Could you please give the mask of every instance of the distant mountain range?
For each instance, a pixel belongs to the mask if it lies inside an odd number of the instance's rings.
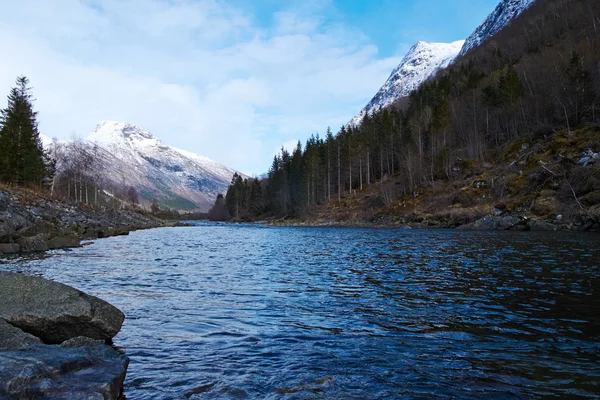
[[[381,88],[368,104],[349,122],[349,126],[359,126],[365,115],[369,115],[392,104],[402,98],[406,97],[422,83],[435,76],[437,72],[451,64],[459,56],[464,55],[500,31],[525,10],[533,4],[535,0],[502,0],[493,11],[484,21],[466,40],[449,43],[431,43],[420,41],[411,48]]]
[[[104,121],[97,125],[96,129],[86,138],[75,146],[67,146],[68,142],[59,142],[54,150],[64,153],[58,157],[57,173],[68,169],[68,162],[83,152],[88,155],[89,164],[85,170],[94,171],[95,179],[99,181],[108,195],[112,195],[109,188],[123,188],[132,187],[136,189],[141,204],[148,205],[155,199],[161,206],[179,210],[208,211],[219,193],[225,193],[235,171],[206,157],[169,146],[142,128],[131,124],[113,121]],[[42,139],[46,148],[52,148],[52,140],[46,137]],[[71,152],[79,154],[64,154],[65,152]]]

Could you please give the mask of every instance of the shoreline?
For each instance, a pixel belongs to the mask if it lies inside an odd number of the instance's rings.
[[[249,222],[271,227],[307,227],[316,228],[320,227],[345,228],[390,229],[404,229],[408,230],[415,229],[433,229],[467,231],[514,231],[527,232],[531,231],[560,232],[600,232],[600,227],[598,223],[585,223],[578,225],[571,222],[565,224],[558,221],[551,222],[541,219],[536,219],[525,216],[518,217],[509,215],[495,216],[488,214],[471,222],[460,225],[452,225],[441,223],[405,221],[401,220],[382,222],[361,221],[353,220],[343,221],[329,220],[285,219],[269,219]]]
[[[179,222],[162,220],[150,215],[141,213],[134,210],[114,209],[103,207],[92,207],[88,205],[61,201],[44,195],[21,189],[9,189],[0,187],[0,255],[22,254],[40,252],[56,249],[82,247],[82,241],[91,240],[115,236],[127,235],[132,231],[162,227],[175,226]]]

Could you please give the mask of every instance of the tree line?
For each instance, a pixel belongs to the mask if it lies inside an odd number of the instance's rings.
[[[217,206],[234,219],[254,219],[264,216],[282,216],[301,217],[312,212],[316,205],[338,202],[375,183],[381,186],[379,200],[384,203],[407,193],[417,193],[420,187],[435,185],[436,180],[453,180],[458,164],[469,161],[482,162],[495,161],[504,145],[520,138],[535,139],[562,129],[570,133],[583,126],[600,127],[600,3],[592,0],[539,0],[501,32],[422,85],[409,96],[390,107],[365,116],[359,126],[343,126],[334,134],[328,127],[323,136],[316,134],[290,152],[284,149],[273,160],[266,179],[243,180],[239,175],[234,176],[226,195]],[[392,179],[395,185],[380,185]]]

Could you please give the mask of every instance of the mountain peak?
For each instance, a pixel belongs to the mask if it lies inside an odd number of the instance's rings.
[[[480,26],[468,37],[458,55],[463,55],[497,33],[510,23],[510,22],[533,4],[536,0],[501,0],[492,13],[490,13]]]
[[[463,46],[464,41],[457,41],[450,43],[440,43],[420,41],[413,45],[410,49],[400,63],[392,72],[390,76],[376,95],[348,124],[352,126],[359,126],[364,116],[380,109],[388,106],[403,97],[407,96],[414,90],[418,88],[420,84],[434,75],[441,69],[450,64]]]
[[[103,121],[97,125],[94,131],[76,147],[69,146],[69,142],[61,143],[64,152],[75,151],[91,155],[88,167],[96,172],[99,185],[111,191],[122,191],[133,186],[139,194],[141,204],[148,206],[155,200],[166,207],[183,210],[195,210],[208,211],[218,194],[226,191],[231,178],[236,171],[204,156],[171,147],[167,145],[144,129],[136,125],[118,121]],[[69,167],[66,162],[57,163],[57,171],[63,171]],[[61,160],[72,158],[68,156]]]
[[[120,142],[124,140],[152,140],[159,141],[151,133],[136,125],[118,121],[110,121],[103,121],[98,124],[95,129],[86,139],[93,142]]]

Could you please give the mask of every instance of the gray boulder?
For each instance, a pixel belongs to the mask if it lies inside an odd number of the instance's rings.
[[[26,237],[24,236],[17,239],[16,241],[20,246],[21,252],[36,252],[49,250],[45,239],[44,234],[41,233],[34,236]]]
[[[553,231],[557,230],[558,226],[554,224],[543,221],[537,220],[529,220],[528,225],[531,231]]]
[[[80,336],[78,337],[72,338],[62,343],[61,346],[62,347],[70,348],[75,347],[81,347],[90,345],[103,344],[105,343],[101,340],[97,340],[86,337]]]
[[[124,314],[118,309],[106,302],[65,285],[37,277],[28,276],[23,274],[0,271],[0,319],[4,319],[12,325],[38,337],[44,342],[50,344],[59,344],[69,339],[79,336],[83,336],[98,340],[110,340],[118,333],[124,320]]]
[[[18,328],[15,327],[0,319],[0,351],[4,351],[15,350],[29,345],[42,343],[40,339],[34,336],[24,332]],[[2,369],[0,365],[0,372]]]
[[[488,215],[484,217],[471,223],[459,226],[457,229],[462,230],[493,230],[498,229],[498,223],[492,216]]]
[[[8,225],[6,222],[0,221],[0,243],[5,242],[6,242],[9,240],[9,236],[10,232]]]
[[[20,252],[20,245],[17,243],[0,243],[0,254],[12,254]]]
[[[499,229],[508,230],[512,228],[513,226],[518,225],[521,221],[520,219],[512,216],[503,216],[498,222],[497,220],[498,228]]]
[[[35,345],[13,351],[0,352],[0,398],[29,399],[40,398],[58,400],[76,399],[97,400],[115,400],[119,398],[128,365],[129,359],[109,346],[103,345],[95,345],[67,348],[55,345]]]
[[[1,218],[8,223],[9,227],[12,231],[18,231],[23,229],[31,225],[31,224],[26,217],[18,213],[12,212],[5,212]]]
[[[47,244],[48,249],[55,249],[75,247],[80,247],[80,238],[73,234],[67,234],[53,237],[47,240],[46,244]]]

